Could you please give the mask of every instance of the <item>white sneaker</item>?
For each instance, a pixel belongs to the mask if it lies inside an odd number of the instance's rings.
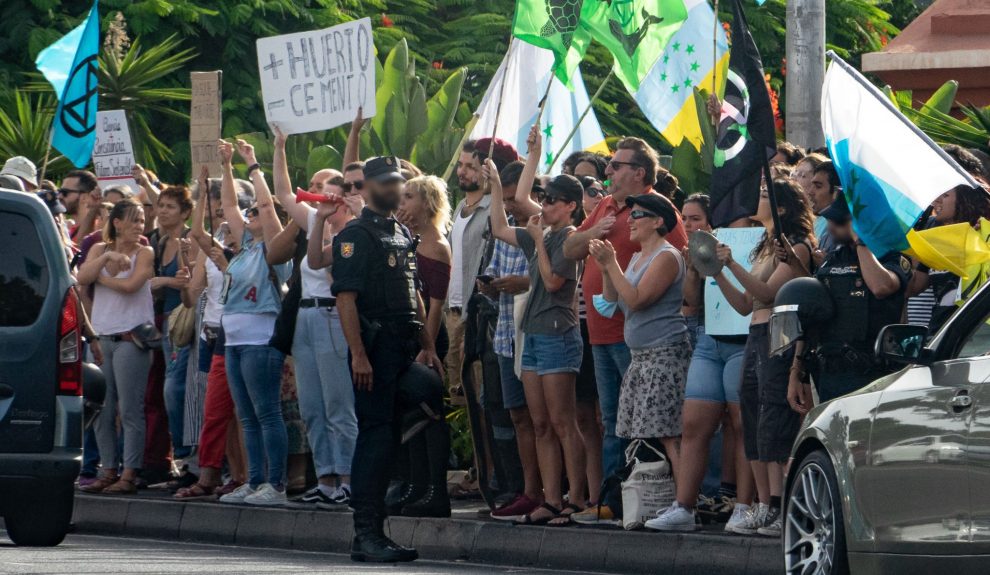
[[[222,503],[239,504],[244,503],[246,498],[255,492],[255,490],[251,488],[249,484],[245,483],[232,492],[223,496],[218,500]]]
[[[695,512],[684,508],[676,501],[667,509],[658,513],[657,517],[646,521],[645,526],[646,528],[659,531],[678,531],[682,532],[693,531],[697,529],[697,525],[695,519]]]
[[[260,506],[284,506],[287,502],[287,497],[285,491],[278,491],[270,483],[263,484],[253,493],[244,498],[244,503],[249,505]]]
[[[764,526],[769,508],[768,504],[759,503],[755,508],[751,507],[738,524],[734,525],[730,531],[737,534],[748,535],[752,535],[756,534],[758,529]]]
[[[729,520],[725,526],[725,532],[730,533],[734,533],[734,528],[742,523],[750,512],[751,508],[749,505],[738,503],[736,503],[734,507],[733,512]]]
[[[759,535],[778,538],[781,537],[782,531],[782,513],[780,509],[770,509],[765,519],[764,524],[756,531]]]

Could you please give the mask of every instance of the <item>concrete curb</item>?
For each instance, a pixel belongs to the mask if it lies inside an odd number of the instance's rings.
[[[720,573],[749,575],[778,574],[783,571],[779,541],[703,533],[685,534],[666,534],[572,527],[558,528],[517,526],[481,520],[393,517],[385,529],[399,544],[415,546],[425,560],[459,561],[515,567],[531,567],[629,574],[675,573],[679,575]],[[288,509],[253,508],[205,502],[186,502],[76,494],[74,520],[79,533],[128,536],[204,543],[336,553],[349,553],[352,534],[350,513]]]

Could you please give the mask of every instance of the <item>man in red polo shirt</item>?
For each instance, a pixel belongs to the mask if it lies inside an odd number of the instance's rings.
[[[625,138],[618,142],[616,151],[606,170],[610,193],[585,220],[577,232],[571,234],[564,244],[564,253],[567,258],[586,261],[582,280],[583,292],[587,300],[603,291],[603,281],[601,271],[594,258],[588,258],[588,244],[593,239],[608,239],[614,247],[619,264],[624,270],[634,253],[640,250],[640,245],[630,240],[628,221],[630,210],[624,202],[627,197],[649,193],[657,195],[652,189],[661,170],[657,152],[640,138]],[[602,451],[604,477],[608,478],[625,464],[623,441],[614,435],[621,381],[631,361],[630,351],[624,341],[624,317],[620,311],[611,318],[604,318],[590,304],[587,308],[588,330],[593,353],[600,406],[605,432]],[[613,514],[608,500],[572,517],[575,521],[586,524],[614,521]],[[687,236],[678,212],[678,224],[665,238],[679,250],[687,245]]]

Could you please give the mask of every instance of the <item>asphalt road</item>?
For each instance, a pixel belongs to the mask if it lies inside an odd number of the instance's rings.
[[[403,575],[449,574],[468,575],[494,574],[547,575],[579,572],[550,571],[518,568],[503,568],[468,564],[419,561],[407,564],[391,565],[360,564],[351,562],[347,555],[299,552],[229,546],[220,546],[94,536],[70,535],[60,546],[53,548],[19,548],[14,546],[0,529],[0,574],[56,574],[75,575],[98,574],[208,574],[215,575],[240,574],[301,574],[312,575],[349,573]]]

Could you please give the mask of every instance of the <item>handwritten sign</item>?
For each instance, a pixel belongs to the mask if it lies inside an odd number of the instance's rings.
[[[705,334],[724,336],[748,334],[751,315],[742,316],[732,308],[718,286],[714,278],[705,278]],[[714,233],[719,241],[730,247],[734,258],[748,272],[752,266],[749,256],[765,232],[765,228],[719,228]],[[738,280],[727,269],[723,272],[737,289],[744,291]]]
[[[268,123],[275,123],[287,134],[302,133],[330,129],[354,120],[358,107],[363,107],[363,116],[367,118],[375,115],[375,58],[370,18],[366,18],[321,30],[257,39],[257,46],[259,74],[261,79],[263,104]]]
[[[132,145],[125,113],[123,110],[110,110],[108,111],[98,111],[96,117],[96,137],[92,156],[95,173],[102,189],[116,185],[128,186],[132,194],[137,195],[141,191],[136,182],[131,175],[131,171],[135,163]]]
[[[212,71],[210,72],[191,72],[190,143],[193,173],[197,175],[201,164],[209,164],[211,176],[220,177],[220,158],[216,143],[221,135],[221,87],[222,71]]]

